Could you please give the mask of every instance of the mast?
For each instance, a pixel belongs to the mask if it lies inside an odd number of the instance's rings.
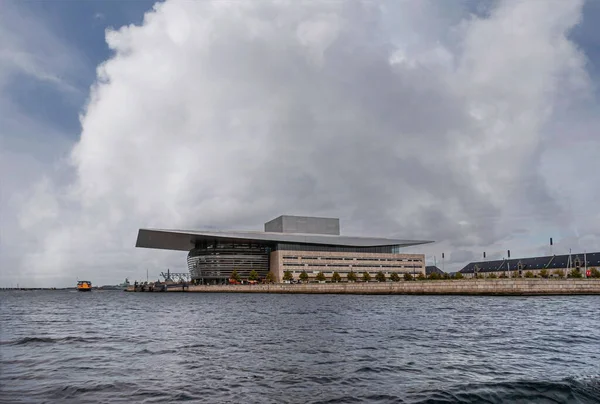
[[[571,259],[571,247],[569,250],[569,254],[567,266],[567,273],[565,273],[565,278],[568,278],[568,273],[572,263]]]
[[[445,254],[443,251],[442,256],[442,271],[445,272],[445,267],[444,263],[445,259]]]

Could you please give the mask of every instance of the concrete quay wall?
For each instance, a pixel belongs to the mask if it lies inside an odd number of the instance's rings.
[[[223,293],[240,293],[339,294],[374,294],[378,295],[391,294],[458,295],[600,295],[600,279],[522,279],[481,279],[409,281],[378,283],[379,282],[359,283],[263,284],[257,285],[209,285],[191,286],[184,292]],[[170,289],[169,292],[181,292],[180,289]]]

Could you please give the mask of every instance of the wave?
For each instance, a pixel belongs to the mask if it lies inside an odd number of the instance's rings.
[[[69,385],[57,386],[51,389],[38,392],[43,396],[48,398],[64,400],[67,399],[80,399],[87,396],[93,396],[93,393],[108,392],[119,392],[124,393],[129,392],[138,387],[136,384],[132,383],[118,382],[112,383],[87,383],[89,384],[79,386],[75,385]]]
[[[63,343],[74,342],[95,342],[105,338],[99,337],[88,337],[70,336],[65,337],[24,337],[13,340],[7,341],[0,341],[0,345],[18,345],[41,344]]]
[[[560,381],[526,381],[493,383],[461,384],[448,387],[446,386],[435,389],[408,392],[397,396],[388,394],[346,395],[314,401],[311,403],[346,403],[365,402],[426,404],[441,403],[522,403],[576,403],[585,404],[600,403],[600,377],[597,376],[579,379],[570,378]]]
[[[570,378],[560,381],[527,381],[492,383],[458,385],[448,388],[422,391],[411,394],[408,403],[472,403],[479,402],[494,403],[517,402],[558,402],[581,403],[600,403],[600,376],[593,376],[579,379]]]

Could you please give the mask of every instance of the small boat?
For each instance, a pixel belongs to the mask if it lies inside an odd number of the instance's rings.
[[[80,291],[91,291],[92,289],[92,283],[89,281],[78,281],[77,286],[77,290]]]

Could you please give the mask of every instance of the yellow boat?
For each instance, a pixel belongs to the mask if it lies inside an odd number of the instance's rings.
[[[80,291],[91,291],[92,289],[92,283],[89,281],[78,281],[77,286],[77,290]]]

